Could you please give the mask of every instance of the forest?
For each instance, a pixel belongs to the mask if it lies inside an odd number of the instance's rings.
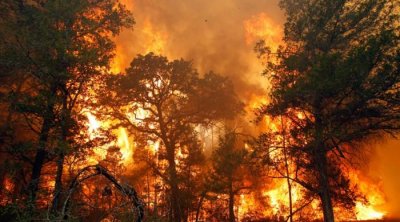
[[[193,0],[0,0],[0,221],[177,222],[269,222],[400,221],[400,138],[400,0],[223,0],[215,1]]]

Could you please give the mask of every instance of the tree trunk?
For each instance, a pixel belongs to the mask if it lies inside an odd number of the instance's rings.
[[[286,177],[287,181],[288,190],[289,200],[289,221],[292,222],[293,222],[293,209],[292,192],[292,186],[289,176],[288,168],[287,169],[287,179]],[[287,167],[289,166],[285,166]]]
[[[292,222],[293,222],[293,209],[292,192],[292,184],[290,180],[290,173],[286,150],[286,148],[285,148],[284,152],[285,163],[286,173],[286,177],[288,189],[289,203],[289,221]]]
[[[52,85],[50,92],[51,97],[47,97],[47,106],[43,117],[43,121],[40,134],[39,135],[38,148],[36,152],[35,159],[33,165],[32,171],[31,178],[28,188],[29,196],[31,207],[35,207],[36,198],[40,180],[42,168],[44,164],[47,154],[46,148],[46,144],[48,140],[49,134],[52,124],[54,120],[54,112],[53,114],[54,102],[51,96],[56,93],[56,86]]]
[[[230,179],[229,192],[229,222],[235,222],[234,207],[234,193],[233,188],[232,179]]]
[[[292,222],[293,222],[293,212],[292,193],[292,185],[290,179],[290,171],[288,159],[288,151],[286,145],[286,131],[282,115],[281,117],[282,136],[282,143],[284,159],[285,163],[286,177],[288,189],[289,201],[289,221]]]
[[[147,209],[149,213],[150,211],[150,201],[151,203],[150,194],[150,183],[149,172],[147,171],[146,179],[147,185]]]
[[[174,222],[181,222],[181,218],[182,214],[181,215],[180,197],[179,199],[180,194],[176,178],[176,172],[174,169],[175,173],[172,173],[171,176],[175,175],[175,177],[173,177],[169,180],[171,180],[171,200],[173,217],[172,218]]]
[[[179,190],[177,174],[175,159],[175,149],[176,149],[174,141],[170,141],[167,135],[167,127],[164,121],[162,110],[161,106],[157,106],[157,110],[160,127],[161,134],[161,138],[166,147],[168,166],[167,172],[168,170],[169,181],[165,181],[170,184],[170,200],[171,204],[169,212],[170,212],[169,219],[172,222],[181,222],[183,216],[181,207],[180,198],[180,190]]]
[[[39,138],[39,144],[38,149],[36,153],[35,158],[33,165],[30,183],[28,188],[30,197],[30,201],[33,207],[35,204],[36,198],[40,180],[41,175],[41,171],[46,157],[47,156],[46,145],[48,139],[50,128],[50,123],[51,122],[46,119],[45,119],[42,125],[42,127]]]
[[[203,192],[198,203],[198,205],[196,211],[196,215],[195,222],[198,222],[199,218],[200,212],[202,205],[203,202],[206,194],[206,192]]]
[[[59,158],[57,161],[57,169],[55,182],[55,186],[53,194],[53,199],[51,209],[51,213],[54,215],[56,215],[59,208],[59,201],[61,197],[62,189],[62,182],[63,166],[65,157],[64,154],[60,154],[59,157]]]
[[[324,218],[324,222],[334,222],[334,216],[331,196],[330,193],[328,166],[327,152],[325,148],[323,137],[324,130],[323,129],[323,123],[321,115],[321,106],[320,98],[317,98],[314,105],[315,121],[315,146],[313,152],[314,163],[318,175],[319,187],[319,194],[323,211]]]
[[[169,174],[170,186],[171,191],[170,192],[170,196],[172,215],[171,220],[172,218],[172,222],[181,222],[182,220],[182,216],[180,202],[180,193],[178,185],[176,168],[175,159],[175,149],[171,147],[167,147],[168,157],[168,170]]]
[[[323,212],[324,218],[324,222],[334,222],[334,215],[331,197],[330,192],[329,181],[327,167],[327,159],[325,151],[324,153],[321,153],[319,160],[320,161],[319,170],[320,188],[320,195]]]
[[[56,216],[57,212],[58,209],[63,187],[62,186],[63,167],[64,163],[65,155],[66,152],[64,147],[60,147],[59,152],[57,163],[57,169],[56,174],[55,185],[53,195],[53,199],[51,207],[50,212]],[[68,144],[68,135],[70,124],[69,125],[70,117],[70,113],[68,109],[67,100],[68,102],[68,96],[64,94],[63,101],[63,109],[62,113],[61,130],[61,137],[60,139],[63,144]],[[66,89],[65,85],[63,88]],[[66,92],[66,90],[63,91]]]

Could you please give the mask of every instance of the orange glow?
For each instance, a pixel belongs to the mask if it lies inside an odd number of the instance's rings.
[[[380,212],[378,211],[372,206],[371,205],[367,206],[360,202],[357,202],[356,205],[356,214],[357,220],[368,220],[383,219],[384,215],[385,217],[385,212]]]
[[[129,141],[129,138],[125,128],[119,128],[118,134],[117,135],[118,137],[117,142],[117,146],[120,147],[120,152],[122,153],[122,157],[121,159],[122,163],[126,166],[131,163],[133,162],[132,155],[133,155],[133,151]]]
[[[115,74],[117,74],[121,72],[123,68],[124,60],[123,62],[123,57],[121,56],[115,56],[113,60],[112,61],[110,71]],[[117,46],[117,51],[121,50],[118,47]]]
[[[261,192],[263,198],[265,198],[270,207],[262,206],[258,206],[258,201],[254,193],[246,194],[241,194],[237,200],[237,214],[239,221],[248,213],[258,207],[262,210],[261,214],[264,216],[278,215],[288,215],[287,211],[289,203],[288,185],[286,179],[277,179],[267,187],[263,188]],[[282,26],[274,21],[265,13],[261,13],[250,17],[243,22],[243,27],[245,44],[250,47],[260,40],[264,40],[267,46],[271,47],[271,51],[276,51],[282,42],[283,31]],[[147,18],[142,20],[138,23],[139,27],[134,34],[136,39],[140,43],[137,47],[140,54],[145,54],[151,52],[164,55],[173,54],[169,49],[168,46],[175,37],[173,33],[165,32],[163,28],[153,21]],[[383,218],[386,213],[380,208],[384,204],[384,200],[382,192],[370,182],[366,182],[354,175],[350,180],[360,185],[361,192],[367,196],[368,203],[357,202],[355,211],[357,220],[378,219]],[[114,133],[117,137],[116,145],[119,147],[122,154],[121,162],[125,167],[133,163],[132,155],[135,144],[125,128],[120,128]],[[111,65],[110,71],[114,73],[119,73],[128,65],[128,58],[132,59],[126,54],[133,53],[126,49],[127,39],[117,42],[116,56]],[[263,94],[250,92],[250,95],[246,95],[247,104],[246,109],[247,113],[254,114],[254,110],[268,103],[267,94]],[[280,122],[269,117],[264,117],[261,121],[260,125],[263,131],[277,133],[280,129]],[[149,115],[144,109],[139,109],[132,113],[126,113],[132,123],[138,124]],[[94,116],[88,113],[89,133],[92,137],[99,128],[104,126],[104,122],[98,122]],[[199,132],[204,131],[204,135],[203,142],[205,148],[208,143],[212,147],[219,136],[216,132],[198,129]],[[302,189],[299,185],[292,183],[292,202],[293,206],[303,200]],[[153,155],[158,153],[160,146],[160,142],[156,141],[148,141],[147,147]],[[271,151],[271,158],[283,159],[281,150]],[[106,154],[106,148],[97,148],[95,152],[100,158],[104,158]],[[310,204],[310,208],[319,211],[320,204],[318,200],[315,200]],[[302,120],[308,118],[309,114],[298,113],[297,117]],[[177,158],[183,158],[184,156],[181,149],[177,150]],[[249,150],[249,144],[244,144],[245,148]],[[253,60],[246,62],[259,64]],[[133,3],[134,1],[126,1],[125,3]],[[315,214],[319,217],[323,216],[320,214]],[[276,139],[279,143],[281,138]],[[133,8],[133,4],[128,7]],[[175,163],[179,164],[178,159]]]
[[[117,139],[116,143],[112,143],[106,146],[98,147],[94,148],[95,156],[88,157],[87,161],[94,164],[103,159],[106,158],[108,148],[114,145],[118,146],[122,155],[121,159],[121,163],[125,166],[127,166],[133,162],[132,156],[133,152],[133,148],[129,140],[129,136],[125,128],[120,127],[117,131],[114,131],[115,136],[116,134]],[[105,128],[109,125],[105,122],[101,122],[97,120],[95,116],[94,116],[89,112],[87,112],[86,115],[88,119],[88,134],[90,139],[95,139],[97,131],[101,128]]]
[[[11,192],[14,188],[14,185],[12,181],[7,177],[5,177],[3,184],[4,182],[4,188],[7,192]]]
[[[351,169],[345,169],[348,171],[350,170],[349,175],[351,182],[357,185],[361,193],[366,196],[367,204],[360,201],[356,202],[355,211],[356,220],[370,220],[381,219],[385,217],[386,213],[384,209],[385,202],[384,195],[379,186],[380,185],[361,177],[362,172]],[[267,200],[270,207],[269,209],[261,208],[263,216],[280,215],[288,215],[289,199],[287,179],[277,179],[268,187],[263,189],[262,194]],[[238,217],[241,218],[246,215],[249,211],[253,210],[257,204],[252,194],[241,194],[238,209]],[[275,119],[267,116],[262,119],[261,124],[264,130],[268,132],[277,133],[281,130],[281,123],[279,118]],[[254,95],[248,100],[250,101],[246,109],[251,112],[263,105],[267,105],[268,101],[263,95],[259,97]],[[297,205],[300,204],[304,197],[302,195],[302,189],[297,183],[292,183],[292,205],[295,210]],[[314,218],[311,219],[317,219],[322,217],[322,213],[320,213],[320,203],[318,198],[311,202],[309,207],[313,212]],[[271,159],[283,160],[283,155],[282,150],[278,149],[272,149],[269,154]],[[344,214],[341,209],[335,209],[336,215],[338,219],[346,219],[350,216]],[[307,118],[305,114],[300,112],[295,114],[299,119],[303,120]],[[276,143],[281,143],[283,138],[278,136],[276,139]],[[289,161],[289,169],[291,167]]]
[[[152,52],[156,54],[161,54],[165,53],[165,49],[167,42],[167,38],[168,38],[167,34],[157,30],[157,29],[153,27],[152,23],[148,20],[144,21],[144,26],[142,30],[142,33],[144,37],[145,41],[144,43],[145,47],[145,54]]]
[[[253,16],[249,19],[244,21],[245,36],[246,42],[249,46],[260,40],[264,40],[266,44],[271,47],[272,51],[276,51],[281,43],[281,37],[283,32],[281,26],[277,24],[270,18],[264,13],[260,13],[260,14]]]
[[[379,183],[377,184],[372,181],[369,181],[361,176],[361,172],[355,170],[350,173],[350,178],[353,183],[357,184],[358,188],[360,189],[361,193],[365,195],[368,203],[356,202],[356,207],[355,211],[357,220],[365,220],[382,219],[387,213],[382,209],[385,203],[384,195],[380,188]]]
[[[94,116],[89,112],[87,112],[86,115],[88,119],[88,132],[91,138],[94,137],[95,133],[99,128],[100,127],[100,123],[97,120],[95,116]]]
[[[153,154],[156,154],[159,150],[160,142],[158,141],[154,142],[149,140],[150,141],[147,141],[148,146],[150,150],[151,150]]]

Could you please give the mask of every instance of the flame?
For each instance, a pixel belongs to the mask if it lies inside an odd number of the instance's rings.
[[[148,146],[154,155],[155,154],[159,151],[160,142],[158,141],[154,142],[149,140],[150,141],[147,141]]]
[[[124,60],[122,56],[122,53],[119,53],[120,50],[122,50],[118,45],[116,51],[117,51],[117,55],[119,55],[120,56],[115,56],[112,61],[110,70],[111,72],[116,74],[121,72],[123,68]]]
[[[248,46],[252,46],[259,40],[263,39],[272,51],[276,51],[279,44],[282,44],[281,37],[284,35],[281,26],[264,13],[260,13],[251,17],[243,22],[243,26],[245,42]],[[140,43],[139,52],[143,54],[149,52],[153,52],[157,54],[166,54],[170,53],[167,48],[168,44],[173,38],[169,38],[169,34],[173,35],[173,33],[167,33],[156,23],[147,18],[137,26],[136,41]],[[386,213],[379,208],[383,202],[383,194],[377,189],[367,189],[373,187],[371,182],[366,182],[356,177],[350,179],[356,183],[360,183],[366,185],[360,189],[367,197],[369,203],[367,204],[360,202],[356,202],[356,214],[357,220],[380,219],[384,217]],[[272,209],[265,209],[269,207],[263,206],[262,214],[266,216],[277,214],[285,215],[288,212],[281,212],[281,210],[289,205],[288,189],[286,180],[275,180],[271,186],[264,188],[261,193],[267,200]],[[122,158],[121,162],[126,166],[132,162],[132,148],[134,144],[130,139],[127,129],[119,128],[116,133],[117,137],[116,145],[120,147]],[[111,65],[110,71],[114,73],[120,73],[127,64],[128,53],[125,45],[126,41],[117,41],[116,56]],[[239,220],[256,207],[258,203],[254,194],[241,194],[238,203],[237,209]],[[248,96],[249,105],[245,108],[251,113],[261,105],[269,103],[265,95],[259,95],[251,94]],[[88,113],[89,135],[94,135],[97,130],[105,124],[98,121],[94,116]],[[280,123],[270,118],[264,118],[261,123],[262,127],[273,132],[278,132]],[[294,205],[302,199],[302,189],[299,185],[292,184],[292,200]],[[133,122],[138,123],[148,115],[145,111],[140,109],[136,112],[131,114],[127,114]],[[148,148],[155,154],[159,151],[160,143],[152,141],[148,143]],[[319,203],[317,200],[312,202],[310,207],[313,209],[319,209]],[[205,130],[204,135],[210,138],[218,136],[211,133]],[[308,117],[300,112],[297,118],[304,119]],[[182,150],[177,150],[177,157],[183,157]],[[271,156],[275,155],[279,158],[280,153],[276,152]],[[124,0],[124,3],[133,3],[133,1]],[[104,153],[104,157],[106,152],[105,149],[101,149]],[[210,139],[211,147],[214,142]],[[204,140],[204,144],[209,141]],[[248,148],[247,144],[244,145]]]
[[[125,128],[121,128],[123,127],[119,128],[119,131],[117,135],[118,137],[117,142],[117,146],[120,147],[120,152],[122,153],[122,157],[121,159],[122,163],[126,166],[131,163],[132,163],[133,159],[132,158],[133,151],[129,141],[129,138]]]
[[[357,202],[356,205],[356,214],[357,220],[372,220],[383,219],[386,213],[378,211],[372,206],[371,205],[367,206],[364,204],[360,202]]]
[[[6,191],[11,192],[14,188],[14,184],[10,178],[6,177],[5,178],[3,181],[4,188]]]
[[[102,123],[98,121],[94,115],[89,112],[86,112],[86,115],[88,119],[88,133],[90,140],[96,138],[98,131],[100,128],[102,124]],[[102,147],[97,147],[93,149],[95,156],[88,156],[87,158],[87,162],[91,164],[94,164],[98,162],[100,160],[98,159],[103,159],[106,157],[107,151],[107,150]]]
[[[356,202],[355,211],[356,220],[373,220],[385,218],[386,212],[381,209],[385,204],[384,195],[379,185],[362,177],[363,172],[352,169],[346,169],[349,173],[350,180],[355,184],[357,184],[361,193],[366,196],[367,204],[360,201]],[[279,215],[288,215],[289,198],[288,189],[288,185],[286,179],[276,180],[269,186],[263,189],[262,193],[269,203],[270,209],[261,208],[264,216]],[[241,195],[239,203],[239,218],[244,216],[257,205],[252,195]],[[263,127],[263,131],[273,132],[278,133],[281,129],[281,124],[280,119],[274,119],[267,116],[262,119],[261,124]],[[246,108],[248,111],[253,111],[263,105],[268,104],[268,100],[263,96],[252,95]],[[292,193],[292,206],[296,209],[296,204],[300,204],[299,200],[302,200],[302,189],[298,184],[292,183],[291,189]],[[316,198],[309,206],[310,210],[314,211],[313,216],[315,220],[323,216],[319,213],[314,212],[320,212],[320,202]],[[273,158],[282,159],[282,151],[277,149],[270,152],[270,157]],[[337,218],[344,219],[352,217],[343,213],[342,214],[340,209],[335,209]],[[296,114],[299,119],[303,120],[308,118],[305,113],[298,112]],[[283,140],[280,136],[276,142],[279,143]]]
[[[356,207],[355,211],[357,220],[369,220],[382,219],[387,213],[378,209],[382,208],[385,203],[385,199],[379,183],[374,183],[373,181],[369,181],[368,179],[363,177],[361,172],[357,170],[352,170],[349,175],[350,179],[353,183],[356,183],[361,193],[365,195],[368,203],[364,203],[360,201],[356,202]]]
[[[133,150],[131,144],[129,140],[129,136],[125,128],[120,127],[118,131],[114,132],[117,137],[116,143],[112,143],[106,146],[101,147],[97,147],[93,150],[96,156],[89,156],[87,160],[90,163],[96,163],[100,160],[106,158],[108,148],[113,145],[117,145],[120,149],[122,156],[120,162],[125,166],[127,166],[133,162],[132,156]],[[97,132],[100,128],[109,126],[107,122],[102,122],[98,121],[94,115],[89,112],[85,112],[88,119],[88,134],[90,139],[93,139],[97,136]]]
[[[144,53],[146,54],[150,52],[152,52],[156,54],[161,54],[165,53],[166,44],[168,37],[166,33],[159,31],[154,28],[152,24],[149,20],[145,20],[143,30],[142,28],[142,33],[145,40],[144,44],[146,48]]]
[[[264,13],[260,13],[260,14],[253,16],[249,19],[244,21],[245,37],[247,45],[252,45],[256,42],[260,40],[265,40],[266,45],[270,46],[273,51],[276,51],[281,43],[281,37],[283,32],[281,26],[277,24],[269,17]]]
[[[279,180],[281,181],[277,183],[274,188],[268,190],[263,192],[263,196],[268,196],[270,201],[270,206],[272,207],[274,215],[275,214],[277,214],[282,207],[285,206],[289,206],[289,194],[287,184],[285,180]],[[291,196],[292,194],[292,205],[294,205],[299,199],[299,192],[300,192],[298,187],[292,185]]]
[[[92,139],[93,137],[95,132],[100,128],[100,124],[97,120],[95,116],[94,116],[89,112],[87,112],[86,115],[88,119],[88,132]]]

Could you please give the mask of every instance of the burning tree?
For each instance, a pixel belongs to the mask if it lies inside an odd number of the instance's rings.
[[[55,186],[53,191],[52,212],[57,211],[62,190],[62,180],[65,157],[79,149],[77,139],[80,135],[79,123],[82,119],[80,111],[82,107],[83,93],[88,90],[88,83],[96,76],[104,74],[109,67],[110,61],[113,57],[113,50],[115,46],[112,40],[112,36],[118,34],[123,27],[129,27],[134,23],[131,15],[119,1],[107,0],[94,1],[90,0],[80,1],[75,0],[69,1],[26,0],[15,1],[7,0],[1,2],[0,7],[2,13],[1,24],[1,40],[0,44],[1,58],[2,82],[8,83],[1,86],[3,103],[8,109],[6,113],[7,118],[2,119],[2,149],[18,160],[23,160],[31,171],[30,181],[28,187],[28,200],[27,206],[36,205],[40,181],[42,177],[44,164],[56,162],[56,172],[51,171],[55,178]]]
[[[188,206],[183,194],[182,183],[184,172],[178,170],[181,163],[180,158],[185,159],[185,153],[189,153],[199,146],[198,138],[195,128],[202,125],[206,125],[221,119],[232,118],[241,110],[241,104],[238,100],[231,83],[228,79],[212,73],[205,74],[202,78],[192,67],[191,63],[183,60],[168,61],[167,58],[150,53],[144,56],[140,55],[132,61],[130,67],[126,69],[126,73],[108,78],[104,90],[100,93],[99,102],[106,107],[106,114],[118,120],[116,125],[126,127],[134,134],[138,149],[142,149],[150,143],[156,143],[161,144],[157,150],[159,158],[166,161],[166,169],[160,169],[153,159],[147,162],[168,186],[168,201],[170,207],[168,211],[169,221],[186,221],[188,214]]]
[[[284,116],[295,126],[289,129],[291,140],[296,141],[289,145],[289,153],[296,166],[296,174],[289,179],[298,183],[320,198],[325,222],[334,222],[334,206],[340,203],[350,207],[354,206],[354,200],[357,196],[349,185],[349,181],[341,166],[354,153],[361,152],[358,142],[375,135],[392,134],[400,130],[400,55],[399,16],[395,13],[399,1],[379,0],[356,1],[350,0],[331,1],[325,0],[310,1],[306,0],[282,0],[281,5],[287,16],[285,27],[285,45],[278,50],[276,57],[268,62],[265,73],[271,80],[270,104],[261,108],[260,115]],[[267,48],[259,47],[260,51],[269,58],[273,56]]]
[[[250,171],[248,166],[249,160],[249,153],[245,148],[245,143],[242,138],[237,137],[243,136],[233,131],[226,129],[225,134],[220,139],[219,147],[213,152],[211,159],[212,159],[212,173],[208,182],[209,191],[219,194],[224,194],[228,195],[228,202],[229,222],[235,222],[236,220],[234,211],[235,203],[235,198],[239,195],[242,190],[251,188],[250,183],[245,183],[250,179],[248,174]]]

